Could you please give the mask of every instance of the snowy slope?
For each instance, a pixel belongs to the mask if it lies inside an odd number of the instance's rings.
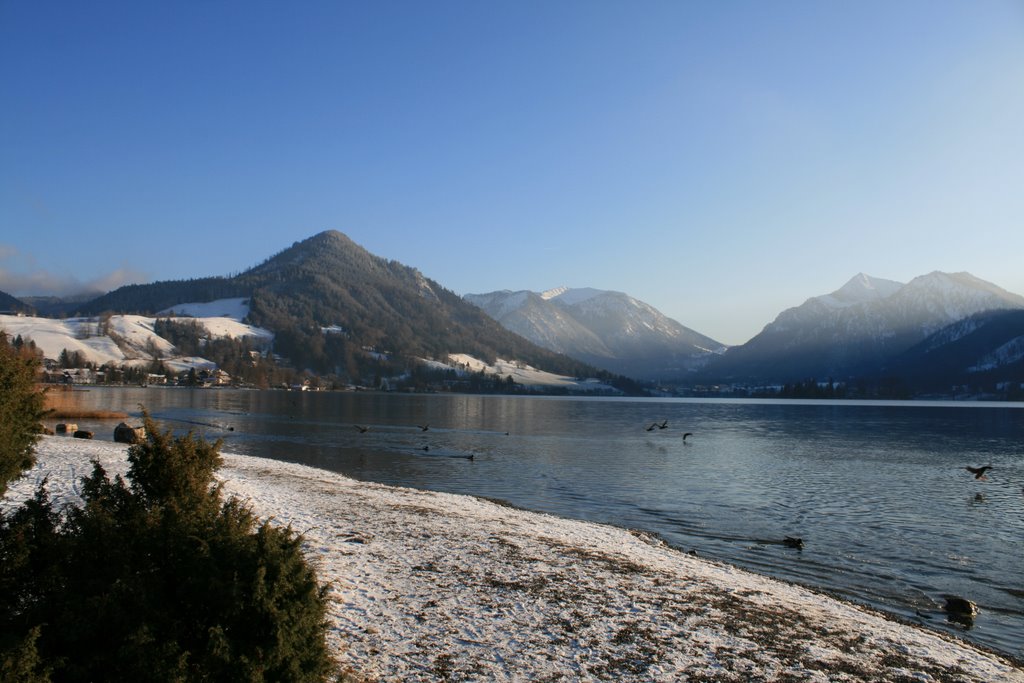
[[[998,347],[990,353],[981,358],[977,364],[968,368],[969,372],[980,372],[1018,363],[1024,360],[1024,335],[1014,338]]]
[[[837,291],[815,298],[826,306],[838,309],[884,299],[894,294],[903,287],[903,283],[884,279],[876,278],[860,273],[853,278]]]
[[[519,362],[497,359],[494,364],[488,364],[467,354],[451,354],[449,358],[449,364],[438,367],[449,367],[455,369],[458,374],[483,372],[490,375],[497,375],[503,378],[510,376],[517,385],[528,387],[547,388],[564,388],[570,391],[581,392],[621,393],[618,389],[597,380],[582,380],[550,373]]]
[[[159,312],[157,316],[164,317],[174,315],[194,318],[215,338],[240,338],[247,337],[264,340],[271,340],[274,336],[270,331],[241,322],[249,315],[249,301],[245,298],[231,298],[208,302],[179,304]]]
[[[240,322],[245,319],[249,312],[248,298],[230,298],[206,302],[188,303],[178,304],[158,312],[158,316],[167,316],[172,314],[197,318],[225,317]]]
[[[70,353],[79,352],[86,360],[100,364],[110,362],[121,363],[125,358],[125,354],[109,336],[95,336],[98,320],[90,318],[77,318],[58,320],[25,316],[0,315],[0,327],[11,339],[17,336],[34,341],[46,358],[56,360],[65,348]]]
[[[172,343],[154,333],[155,318],[137,315],[114,315],[103,318],[74,318],[62,320],[24,316],[0,315],[0,328],[12,338],[19,335],[34,342],[47,359],[56,360],[65,349],[70,353],[79,352],[86,361],[100,365],[111,363],[119,365],[127,362],[153,359],[154,355],[173,367],[204,369],[213,365],[208,359],[179,359]],[[247,311],[240,298],[202,304],[186,304],[174,307],[176,312],[206,313],[216,311],[231,317],[195,317],[196,321],[206,329],[211,338],[248,337],[269,341],[273,335],[266,330],[240,322]]]
[[[990,391],[1002,383],[1008,388],[1024,381],[1024,309],[988,311],[966,318],[940,330],[888,363],[893,372],[913,379],[915,384],[937,392],[952,386],[975,385]]]

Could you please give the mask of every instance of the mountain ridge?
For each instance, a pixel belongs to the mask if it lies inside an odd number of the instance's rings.
[[[324,231],[289,246],[240,274],[125,286],[73,307],[80,314],[124,313],[155,314],[179,304],[242,297],[250,304],[248,321],[274,332],[274,350],[302,369],[360,380],[403,371],[421,359],[443,359],[452,353],[468,353],[493,365],[497,358],[513,359],[563,375],[586,376],[597,371],[684,385],[709,384],[761,386],[818,378],[845,381],[897,378],[941,392],[943,385],[1013,380],[1024,346],[1024,318],[1008,314],[1024,309],[1024,298],[968,273],[933,271],[903,283],[859,273],[832,292],[808,298],[798,306],[785,309],[746,344],[729,348],[668,318],[649,305],[622,292],[592,288],[557,287],[540,292],[507,290],[459,297],[413,267],[372,254],[339,231]],[[68,301],[46,301],[48,307],[61,308]]]
[[[589,288],[558,287],[541,292],[505,290],[481,294],[468,294],[463,297],[478,306],[507,328],[540,345],[613,372],[644,380],[679,379],[706,362],[708,356],[725,350],[724,345],[669,318],[653,307],[622,292]]]
[[[12,295],[0,290],[0,311],[7,311],[19,313],[30,313],[34,312],[34,307]]]
[[[328,230],[292,244],[257,265],[231,277],[216,277],[125,286],[82,306],[82,312],[97,315],[105,311],[152,313],[184,303],[239,297],[249,299],[249,322],[274,332],[274,351],[292,361],[295,365],[318,373],[343,375],[356,380],[396,372],[396,368],[382,365],[413,364],[415,358],[442,359],[453,353],[466,353],[492,363],[499,357],[516,359],[551,372],[572,376],[587,376],[597,371],[583,362],[546,350],[502,328],[482,311],[422,274],[418,269],[370,253],[341,232]]]
[[[833,293],[809,298],[801,305],[784,310],[757,335],[745,344],[730,349],[705,369],[702,379],[706,381],[733,382],[788,382],[810,378],[845,378],[878,374],[890,366],[891,360],[933,334],[968,317],[988,311],[1024,309],[1024,298],[965,272],[953,273],[934,271],[903,284],[859,274]]]

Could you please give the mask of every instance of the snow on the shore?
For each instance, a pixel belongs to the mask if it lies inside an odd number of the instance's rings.
[[[304,533],[306,551],[332,588],[330,644],[341,663],[367,679],[394,681],[485,680],[746,681],[750,680],[1023,681],[1024,671],[1003,659],[948,636],[892,621],[872,612],[729,566],[689,556],[637,532],[516,510],[481,499],[359,482],[325,470],[227,453],[219,475],[227,492],[248,500],[256,514]],[[75,499],[79,478],[91,472],[90,459],[99,460],[110,473],[124,472],[125,445],[45,436],[38,447],[39,465],[13,486],[3,504],[28,497],[45,476],[55,499]],[[473,464],[452,460],[453,467]]]

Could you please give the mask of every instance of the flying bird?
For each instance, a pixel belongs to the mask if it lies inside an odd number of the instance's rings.
[[[980,467],[976,467],[966,466],[965,469],[975,475],[975,479],[986,479],[985,475],[986,471],[994,468],[990,465]]]
[[[427,424],[423,425],[415,425],[419,428],[424,432],[429,430],[429,426],[430,425]]]
[[[690,432],[687,432],[683,434],[682,438],[684,443],[686,442],[687,437],[694,435]]]
[[[359,431],[361,433],[365,433],[370,430],[368,426],[357,425],[353,425],[355,429]]]
[[[667,428],[668,424],[666,419],[663,422],[657,425],[659,429],[663,429]]]

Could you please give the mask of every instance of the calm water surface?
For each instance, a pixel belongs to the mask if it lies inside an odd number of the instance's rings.
[[[655,532],[672,545],[760,572],[825,590],[982,643],[1024,658],[1024,404],[707,401],[680,399],[602,399],[165,389],[144,389],[96,389],[80,394],[87,405],[138,414],[141,403],[166,427],[224,439],[224,450],[309,464],[364,480],[502,499],[528,509]],[[948,621],[941,609],[946,594],[964,596],[978,603],[982,612],[970,628]],[[976,481],[963,466],[993,464],[986,481]],[[112,424],[79,422],[104,438],[112,437]],[[779,544],[786,535],[804,539],[803,551]],[[644,431],[653,421],[669,420],[665,430]],[[370,427],[361,434],[353,425]]]

